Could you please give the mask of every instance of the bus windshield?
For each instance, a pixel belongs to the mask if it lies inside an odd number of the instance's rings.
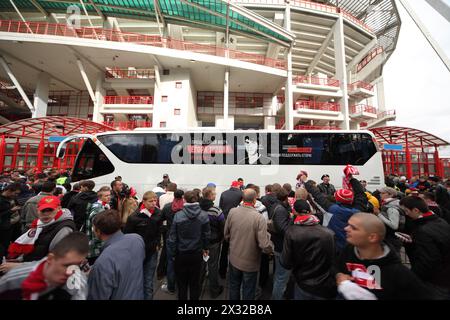
[[[110,160],[106,156],[100,149],[91,139],[87,139],[79,153],[75,162],[74,168],[72,176],[72,181],[75,182],[87,179],[90,179],[108,174],[114,172],[114,167]]]

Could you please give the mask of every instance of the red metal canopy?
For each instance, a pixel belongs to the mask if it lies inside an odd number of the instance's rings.
[[[450,143],[432,134],[416,129],[404,127],[391,126],[387,126],[383,127],[369,129],[375,134],[375,135],[379,142],[390,144],[401,144],[405,146],[405,148],[407,144],[409,148],[426,148],[433,147],[446,146],[450,145]]]
[[[29,118],[13,122],[0,126],[0,136],[7,138],[24,138],[41,140],[42,139],[47,140],[49,136],[67,136],[84,133],[84,134],[108,131],[113,131],[117,130],[109,126],[84,119],[58,116],[47,116],[49,117],[33,118]]]

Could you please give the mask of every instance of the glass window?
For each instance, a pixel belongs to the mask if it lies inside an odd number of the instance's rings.
[[[72,176],[72,181],[74,182],[83,180],[90,179],[108,174],[114,172],[114,167],[107,157],[100,149],[92,140],[88,139],[84,144],[76,160]]]
[[[239,165],[267,164],[276,163],[283,165],[344,165],[348,164],[357,165],[364,165],[377,151],[370,135],[365,134],[329,133],[306,134],[300,133],[282,133],[278,134],[257,133],[253,131],[248,133],[232,133],[228,135],[217,133],[166,134],[148,133],[118,134],[99,136],[98,139],[120,159],[125,162],[132,163],[179,163],[180,159],[185,163],[195,163]]]

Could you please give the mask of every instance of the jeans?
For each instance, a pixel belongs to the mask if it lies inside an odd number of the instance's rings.
[[[153,281],[157,265],[157,263],[158,251],[155,251],[151,256],[147,256],[144,261],[144,266],[143,270],[144,274],[144,299],[147,300],[153,300]]]
[[[257,279],[257,272],[244,272],[236,268],[230,263],[229,266],[229,300],[240,300],[241,286],[242,284],[242,300],[255,300]]]
[[[274,253],[275,268],[272,295],[272,300],[281,300],[283,299],[283,295],[286,288],[287,283],[289,279],[290,274],[290,270],[284,269],[280,262],[281,254],[282,253],[277,252]]]
[[[295,285],[295,300],[328,300],[326,299],[316,295],[311,294],[307,292],[302,289],[296,284]]]
[[[209,257],[210,257],[208,261],[208,273],[209,289],[211,293],[211,294],[215,294],[219,292],[219,260],[220,256],[221,242],[217,242],[219,243],[211,244],[209,247]]]

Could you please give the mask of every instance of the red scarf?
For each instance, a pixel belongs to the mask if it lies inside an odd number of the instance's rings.
[[[254,204],[252,203],[247,202],[243,202],[243,206],[245,206],[254,207]]]
[[[35,219],[32,223],[30,229],[21,236],[15,240],[15,242],[10,244],[8,251],[8,258],[14,259],[22,255],[26,255],[34,251],[34,244],[43,228],[47,225],[41,224],[39,219]],[[62,216],[63,212],[61,209],[55,216],[54,221],[58,220]]]
[[[431,211],[428,212],[423,214],[419,217],[419,219],[421,218],[430,217],[428,216],[432,216],[435,214]]]
[[[175,213],[183,209],[184,205],[184,200],[182,199],[174,199],[172,203],[172,207],[171,208],[173,213]]]
[[[143,203],[142,203],[140,207],[140,213],[142,213],[146,215],[150,218],[151,218],[151,217],[154,213],[155,212],[155,208],[151,209],[147,209]]]
[[[49,285],[46,283],[43,271],[47,261],[45,260],[37,266],[37,268],[33,271],[30,274],[24,281],[21,286],[22,290],[22,296],[24,300],[37,300],[38,294],[46,290]]]
[[[297,225],[303,225],[310,226],[317,225],[321,222],[320,221],[316,216],[312,215],[298,215],[294,220],[294,224]]]

